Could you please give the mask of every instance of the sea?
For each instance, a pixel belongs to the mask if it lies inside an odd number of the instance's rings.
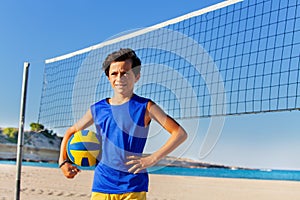
[[[232,178],[253,179],[270,180],[293,181],[300,181],[300,171],[294,170],[282,170],[260,169],[251,169],[225,168],[191,168],[171,167],[167,167],[152,167],[148,169],[149,173],[152,174],[173,175],[182,176],[193,176],[204,177],[227,178]],[[29,162],[22,162],[23,167],[24,166],[46,167],[51,168],[58,168],[58,163]],[[0,165],[3,164],[7,164],[16,165],[16,161],[0,161]],[[82,167],[81,170],[93,170],[93,167]]]

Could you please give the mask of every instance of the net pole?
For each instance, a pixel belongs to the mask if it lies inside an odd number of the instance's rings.
[[[25,112],[26,100],[27,88],[28,78],[28,74],[30,63],[26,62],[24,62],[23,75],[22,92],[21,96],[20,115],[19,127],[18,136],[17,156],[16,167],[17,167],[16,174],[16,181],[15,196],[15,200],[19,200],[20,198],[20,189],[21,177],[22,157],[22,150],[24,142],[23,140],[24,136],[23,132],[24,130]]]

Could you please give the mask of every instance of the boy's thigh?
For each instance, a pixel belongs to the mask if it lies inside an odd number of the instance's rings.
[[[146,200],[146,192],[133,192],[121,194],[109,194],[96,192],[92,192],[91,200]]]

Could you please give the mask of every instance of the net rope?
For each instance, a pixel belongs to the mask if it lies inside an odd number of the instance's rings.
[[[48,127],[54,128],[70,126],[75,122],[86,112],[90,105],[104,98],[112,96],[112,89],[106,77],[101,68],[103,61],[108,54],[121,48],[133,48],[142,61],[141,79],[137,82],[134,93],[150,98],[176,119],[196,118],[294,110],[300,110],[299,94],[300,20],[299,0],[282,1],[278,0],[250,0],[242,2],[237,2],[196,15],[189,15],[175,23],[165,23],[160,27],[155,26],[139,30],[135,36],[114,38],[113,41],[106,41],[98,45],[57,58],[46,60],[44,76],[44,81],[38,121]]]

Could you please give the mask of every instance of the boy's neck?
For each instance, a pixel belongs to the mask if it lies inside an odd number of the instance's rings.
[[[109,99],[109,103],[112,105],[120,105],[129,101],[133,95],[133,93],[125,95],[117,94],[118,95],[114,94],[112,98]]]

